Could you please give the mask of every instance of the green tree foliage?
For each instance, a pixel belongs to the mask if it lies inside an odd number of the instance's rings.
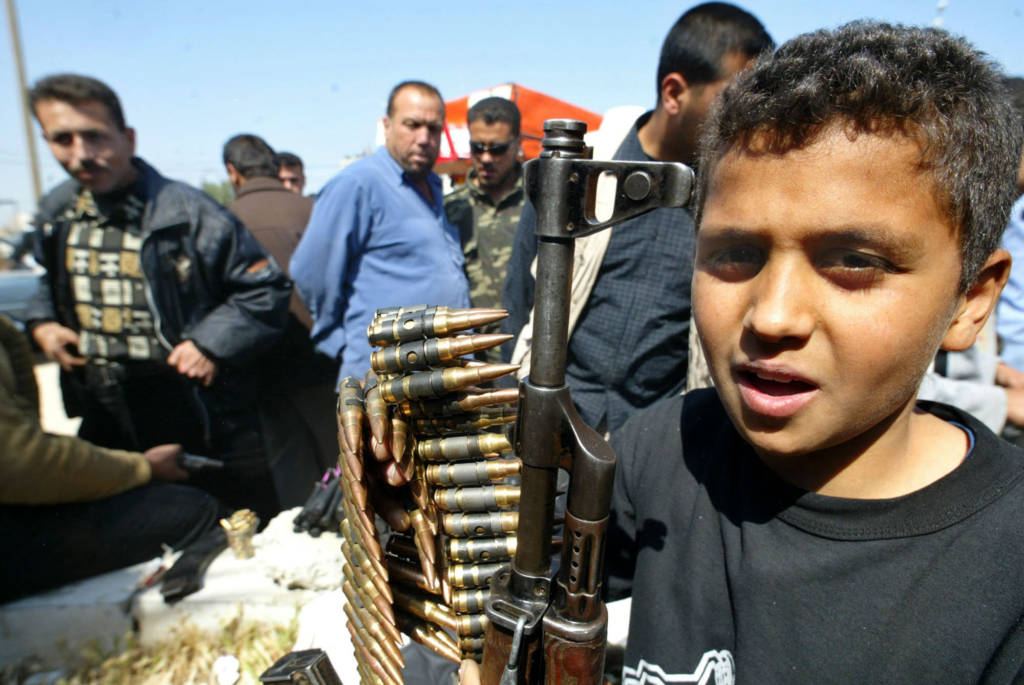
[[[229,180],[225,180],[219,183],[204,181],[201,184],[201,189],[225,207],[235,199],[234,189]]]

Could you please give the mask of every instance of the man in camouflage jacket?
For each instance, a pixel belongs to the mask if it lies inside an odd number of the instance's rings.
[[[504,98],[490,97],[476,103],[468,112],[467,118],[470,135],[471,170],[465,183],[446,197],[444,203],[449,221],[458,228],[465,257],[465,268],[470,287],[471,302],[474,307],[500,307],[507,266],[524,201],[520,152],[520,114],[515,104]],[[499,361],[500,352],[497,348],[481,353],[487,361]],[[485,332],[497,332],[498,327],[495,323]]]

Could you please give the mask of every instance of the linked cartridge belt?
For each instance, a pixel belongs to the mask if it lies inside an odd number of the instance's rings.
[[[469,356],[505,342],[511,336],[475,334],[471,330],[506,316],[503,310],[463,310],[419,305],[379,310],[367,332],[375,348],[365,380],[347,378],[339,385],[338,416],[343,520],[341,524],[346,618],[363,683],[401,683],[401,632],[448,659],[479,658],[483,648],[489,582],[516,552],[517,542],[520,460],[511,457],[512,442],[504,431],[516,420],[517,389],[485,387],[516,370],[514,365],[478,363]],[[379,491],[405,507],[403,531],[388,531],[387,545],[381,545],[380,519],[374,507]],[[408,483],[397,489],[386,485],[383,468],[398,470]]]

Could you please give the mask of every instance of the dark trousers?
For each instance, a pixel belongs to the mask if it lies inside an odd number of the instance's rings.
[[[144,561],[162,555],[161,543],[180,549],[217,525],[221,509],[216,499],[201,490],[176,484],[154,484],[141,487],[98,501],[55,505],[0,505],[0,537],[3,541],[4,553],[0,557],[0,601],[7,601]]]
[[[249,508],[256,512],[265,525],[280,509],[264,446],[254,392],[245,393],[226,373],[210,388],[202,388],[163,364],[143,362],[85,368],[83,391],[78,398],[82,417],[79,436],[101,446],[142,451],[158,444],[181,443],[185,451],[225,461],[225,468],[216,470],[208,469],[191,475],[189,483],[216,496],[232,509]]]
[[[268,390],[263,393],[259,410],[266,448],[278,498],[283,509],[302,506],[309,496],[312,485],[319,480],[327,469],[337,465],[338,455],[336,407],[337,400],[332,383],[281,390]]]

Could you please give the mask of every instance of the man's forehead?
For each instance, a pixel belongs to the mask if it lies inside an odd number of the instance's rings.
[[[394,101],[394,116],[403,119],[414,117],[421,120],[443,119],[445,115],[445,109],[443,101],[433,93],[413,86],[409,86],[399,91],[396,95]]]
[[[91,122],[76,122],[66,116],[59,116],[57,122],[51,122],[51,129],[56,130],[81,130],[94,129],[98,123],[108,128],[118,128],[116,123],[107,105],[97,100],[86,100],[74,102],[52,98],[47,98],[36,103],[36,112],[40,119],[40,124],[45,126],[42,120],[48,113],[63,114],[72,114],[89,119]]]
[[[499,121],[494,121],[490,123],[478,119],[478,120],[471,122],[468,126],[471,136],[488,136],[511,137],[511,127],[507,122]]]

